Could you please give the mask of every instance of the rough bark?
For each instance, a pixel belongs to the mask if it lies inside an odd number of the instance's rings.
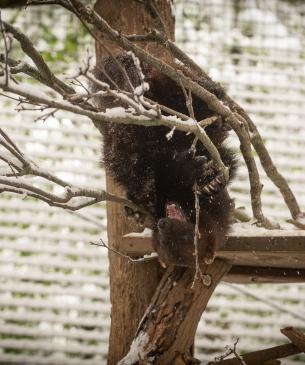
[[[138,263],[133,263],[114,253],[109,252],[110,297],[111,305],[111,325],[109,342],[108,365],[115,365],[127,352],[132,341],[139,322],[142,317],[161,278],[162,274],[159,263],[157,261]],[[107,225],[109,246],[114,249],[120,251],[121,235],[136,227],[131,228],[131,223],[127,222],[121,205],[111,203],[107,203]],[[115,184],[109,175],[107,178],[107,191],[119,195],[123,193],[122,189]]]
[[[97,0],[95,6],[95,10],[108,22],[110,26],[126,35],[141,35],[147,33],[147,29],[156,27],[156,25],[153,20],[148,14],[144,6],[137,1],[133,0]],[[166,31],[167,37],[172,40],[174,40],[175,21],[171,9],[171,1],[161,0],[163,1],[152,1],[163,21]],[[104,44],[115,54],[122,51],[117,44],[108,40],[107,36],[101,33],[99,36],[100,42],[96,42],[96,47],[97,61],[102,59],[100,58],[106,55],[102,44]],[[140,42],[138,45],[148,51],[155,56],[161,57],[163,60],[170,56],[166,55],[162,46],[152,43]]]
[[[176,267],[170,267],[164,275],[154,296],[149,307],[144,316],[139,327],[130,353],[118,364],[123,365],[141,364],[168,365],[189,365],[201,362],[193,358],[193,344],[197,326],[202,314],[205,309],[212,294],[217,285],[230,268],[229,264],[221,260],[216,260],[213,264],[203,266],[201,269],[205,279],[203,281],[199,276],[194,284],[195,270],[190,268]],[[140,347],[141,358],[134,357],[134,346]]]
[[[157,261],[141,263],[132,263],[115,254],[109,253],[110,297],[112,306],[111,315],[111,327],[109,343],[108,365],[115,365],[126,354],[134,336],[139,322],[148,306],[162,275],[161,267]],[[145,11],[144,6],[133,0],[98,0],[94,8],[116,29],[126,34],[145,34],[145,27],[153,27],[153,20]],[[108,237],[110,247],[120,251],[121,238],[126,232],[135,230],[125,218],[122,207],[117,204],[107,203]],[[170,2],[166,1],[159,1],[155,3],[162,18],[169,37],[174,39],[174,20],[172,16]],[[115,55],[120,51],[116,45],[109,41],[101,33],[96,44],[96,59],[98,64],[109,54],[105,51],[104,44]],[[120,196],[125,192],[112,181],[111,176],[107,176],[107,191]],[[145,48],[155,55],[163,57],[164,50],[160,47],[142,44]]]

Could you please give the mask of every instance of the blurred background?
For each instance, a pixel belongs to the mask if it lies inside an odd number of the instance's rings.
[[[0,364],[17,364],[100,365],[106,362],[110,316],[107,250],[89,243],[106,236],[105,204],[101,204],[73,213],[50,207],[41,202],[8,194],[1,194],[0,227]],[[305,206],[305,120],[305,2],[289,0],[177,0],[174,5],[176,16],[176,42],[215,79],[221,82],[232,96],[248,111],[258,125],[265,142],[279,169],[288,180],[304,210]],[[199,325],[196,340],[196,356],[205,363],[221,354],[239,338],[237,349],[240,353],[283,343],[285,339],[279,329],[289,325],[305,330],[305,284],[231,286],[226,283],[219,285]],[[98,166],[101,153],[101,138],[93,126],[86,120],[67,113],[59,113],[45,121],[39,120],[39,113],[32,111],[16,113],[17,104],[0,97],[0,125],[34,161],[65,179],[89,187],[105,187],[104,171]],[[90,55],[95,55],[92,39],[71,15],[61,9],[45,7],[25,10],[4,10],[3,18],[12,21],[27,33],[51,66],[53,71],[69,75]],[[280,196],[262,172],[264,186],[263,199],[266,214],[284,222],[290,216]],[[243,207],[249,212],[249,187],[246,168],[241,164],[237,179],[231,188],[237,207]],[[305,364],[305,355],[282,360],[283,365]],[[238,147],[237,141],[232,138],[231,143]],[[14,52],[18,55],[18,46]]]

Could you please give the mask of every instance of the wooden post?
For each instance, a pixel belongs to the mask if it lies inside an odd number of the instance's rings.
[[[108,365],[115,365],[126,354],[133,339],[140,320],[149,304],[163,273],[158,262],[142,263],[131,263],[119,256],[110,252],[109,257],[110,289],[110,298],[112,306],[111,313],[111,327],[109,343]],[[152,19],[146,12],[144,6],[133,0],[98,0],[95,5],[95,9],[110,25],[126,34],[145,34],[144,28],[153,27]],[[108,237],[110,247],[120,251],[122,234],[136,230],[126,220],[122,206],[111,203],[107,203]],[[170,1],[164,0],[154,3],[164,23],[169,38],[174,39],[174,19],[172,15]],[[114,55],[120,52],[116,45],[106,39],[104,35],[100,33],[99,38],[102,42],[96,42],[96,61],[99,65],[107,55],[102,45],[106,45]],[[112,193],[123,196],[125,192],[113,182],[111,176],[107,176],[107,190]],[[155,55],[164,58],[160,47],[140,44]]]
[[[169,268],[163,277],[147,311],[144,316],[139,327],[130,351],[124,359],[118,365],[146,364],[163,365],[188,365],[201,363],[193,357],[193,349],[194,339],[198,324],[202,314],[206,307],[210,298],[221,279],[227,273],[231,266],[223,260],[216,260],[213,264],[203,266],[201,269],[205,276],[205,281],[198,277],[195,283],[193,282],[195,277],[195,270],[190,268],[176,267]]]

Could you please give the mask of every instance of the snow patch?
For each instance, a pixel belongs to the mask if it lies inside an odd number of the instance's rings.
[[[172,139],[173,135],[174,135],[175,127],[173,127],[170,132],[169,131],[166,135],[166,137],[168,141]]]
[[[138,86],[134,89],[134,95],[140,97],[138,96],[142,96],[144,93],[145,92],[149,90],[149,84],[146,82],[144,82],[144,83]]]
[[[150,253],[152,254],[146,254],[142,257],[145,259],[153,258],[158,257],[158,254],[155,252]]]
[[[146,227],[142,232],[132,232],[128,234],[127,234],[123,237],[151,237],[152,235],[152,230]]]
[[[138,335],[133,341],[130,347],[130,349],[128,353],[123,359],[119,361],[118,365],[129,365],[136,364],[138,361],[143,360],[146,354],[145,347],[149,341],[149,339],[148,334],[142,331],[138,334]],[[151,358],[145,359],[147,360],[146,364],[148,365],[153,363],[154,357],[149,357]]]

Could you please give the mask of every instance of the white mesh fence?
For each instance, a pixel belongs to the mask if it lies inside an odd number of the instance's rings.
[[[103,204],[73,214],[27,198],[6,194],[1,196],[0,229],[0,364],[72,364],[93,365],[106,363],[110,317],[107,251],[90,243],[105,235],[106,224]],[[217,79],[226,85],[231,95],[248,110],[258,124],[270,151],[280,169],[289,180],[304,209],[305,203],[303,158],[305,154],[304,96],[305,54],[305,6],[300,2],[278,1],[237,1],[230,0],[180,1],[176,5],[178,43]],[[301,285],[257,285],[244,287],[253,297],[242,294],[233,287],[220,285],[210,303],[208,309],[199,325],[196,341],[197,356],[205,361],[221,353],[239,337],[238,351],[248,351],[266,347],[285,341],[278,330],[288,324],[305,329],[305,287]],[[33,122],[36,117],[32,112],[16,113],[12,105],[1,99],[0,124],[18,144],[33,160],[68,180],[84,186],[104,187],[104,173],[99,167],[101,139],[96,130],[87,120],[63,113],[44,122]],[[46,19],[46,27],[58,22],[48,37],[41,30],[36,34],[34,11],[30,9],[25,16],[17,19],[32,35],[45,53],[49,50],[53,35],[63,37],[73,25],[76,33],[79,28],[72,20],[61,12],[57,12]],[[283,219],[290,217],[279,195],[268,181],[264,179],[264,201],[266,213]],[[238,179],[231,187],[238,204],[248,207],[249,197],[246,170],[241,166]],[[293,360],[284,360],[283,365],[304,364],[304,357],[297,357]],[[65,62],[53,60],[54,68],[60,68]],[[264,302],[264,297],[278,305],[282,310]],[[54,55],[46,54],[51,60]]]

